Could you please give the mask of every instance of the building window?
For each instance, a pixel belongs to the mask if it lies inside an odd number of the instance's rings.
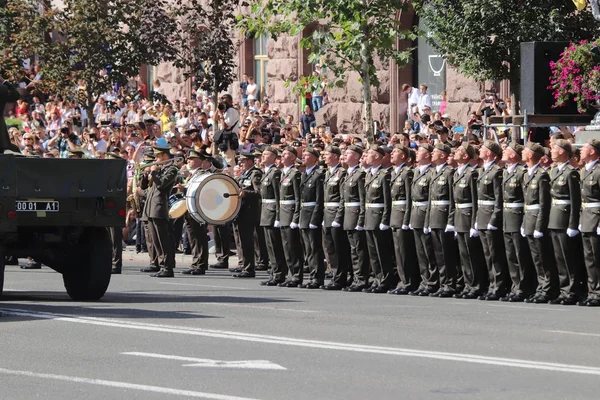
[[[267,45],[268,36],[265,34],[254,39],[254,74],[255,82],[258,87],[258,94],[257,99],[262,102],[266,94],[267,80],[267,68],[268,64]]]

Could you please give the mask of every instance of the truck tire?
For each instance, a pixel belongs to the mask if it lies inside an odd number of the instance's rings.
[[[77,260],[68,269],[63,272],[63,281],[67,292],[73,301],[96,301],[103,297],[110,283],[112,264],[112,243],[107,229],[103,228],[92,228],[83,233],[79,241],[80,249]]]

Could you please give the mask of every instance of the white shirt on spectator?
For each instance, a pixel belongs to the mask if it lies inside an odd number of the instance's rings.
[[[248,84],[246,90],[248,100],[256,100],[257,90],[258,88],[256,83],[251,83],[253,84]]]
[[[418,100],[418,105],[419,111],[422,115],[424,113],[424,109],[426,105],[427,106],[431,109],[432,105],[431,96],[428,94],[421,94]]]

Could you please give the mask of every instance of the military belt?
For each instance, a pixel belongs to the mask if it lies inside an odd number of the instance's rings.
[[[395,200],[397,201],[392,201],[392,205],[394,206],[398,206],[407,205],[407,200]]]
[[[457,209],[462,209],[471,208],[473,207],[473,203],[457,203],[456,206]]]
[[[478,200],[478,205],[490,206],[494,206],[496,203],[495,201],[491,200]]]
[[[416,201],[412,203],[413,207],[425,207],[429,205],[429,201],[424,201],[418,202]]]
[[[538,204],[534,204],[532,205],[525,205],[525,211],[538,210],[540,209],[540,205]]]
[[[367,208],[384,208],[385,206],[385,204],[383,203],[366,203],[365,206]]]
[[[280,205],[292,205],[296,204],[296,201],[294,200],[280,200]]]
[[[317,205],[317,202],[302,202],[301,205],[301,207],[313,207]]]
[[[505,202],[504,204],[504,208],[522,208],[526,205],[522,202],[515,202],[509,203],[511,202]]]
[[[552,205],[571,205],[571,201],[569,200],[562,200],[552,199]]]
[[[340,205],[340,203],[338,202],[325,202],[324,205],[324,207],[339,207]]]
[[[589,208],[600,208],[600,202],[594,202],[590,203],[582,203],[582,209]]]
[[[262,199],[262,203],[265,204],[275,203],[277,202],[276,199]]]
[[[431,201],[431,205],[434,206],[448,206],[450,205],[450,201],[446,200],[433,200],[435,201]]]
[[[343,204],[345,205],[343,206],[348,207],[360,207],[361,203],[359,202],[347,202]]]

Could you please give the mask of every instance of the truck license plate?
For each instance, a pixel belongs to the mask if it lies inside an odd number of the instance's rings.
[[[23,201],[17,200],[16,203],[15,210],[18,212],[59,212],[59,201]]]

